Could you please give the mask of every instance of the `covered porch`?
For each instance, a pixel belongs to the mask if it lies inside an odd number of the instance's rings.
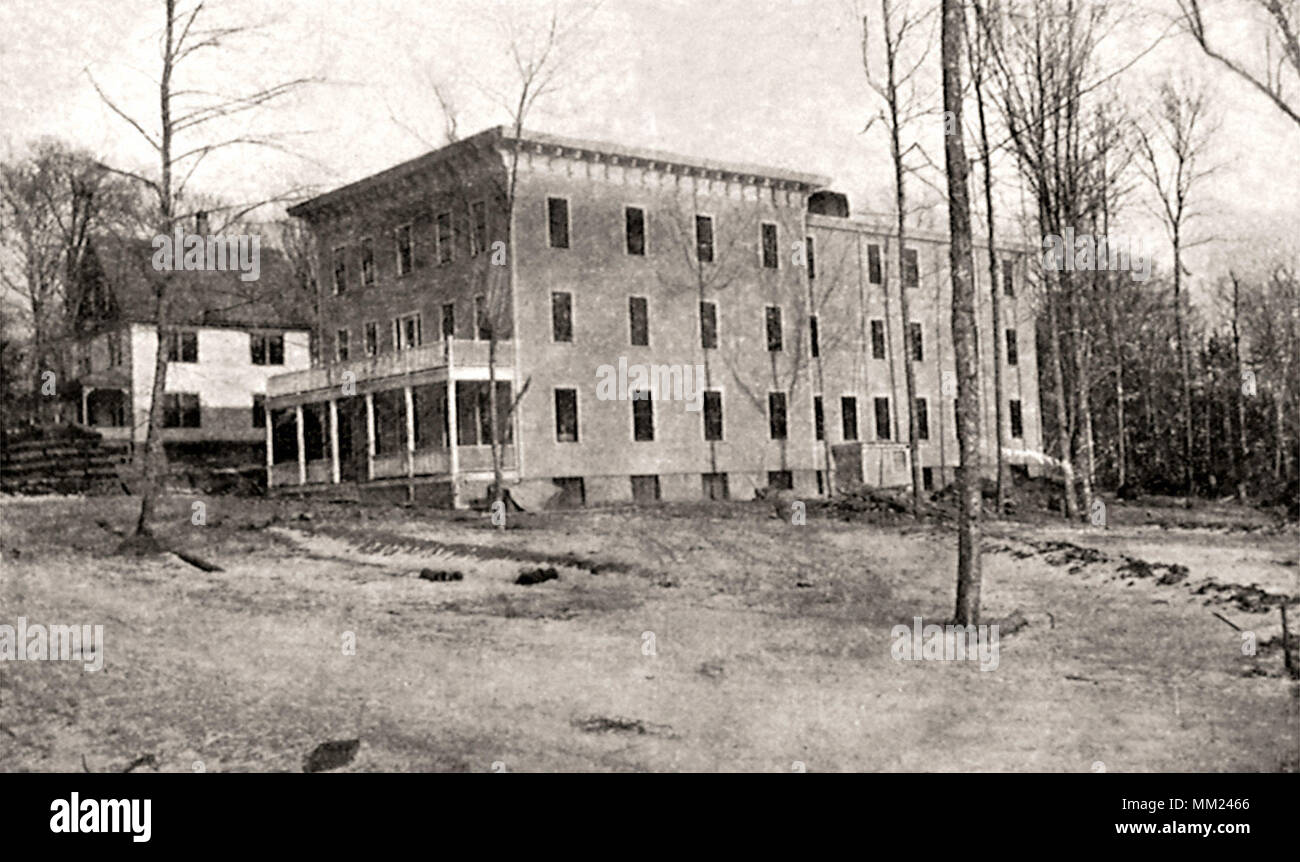
[[[282,489],[360,483],[407,486],[407,499],[413,498],[415,482],[444,481],[450,484],[452,505],[458,505],[457,489],[463,481],[491,481],[493,474],[491,443],[494,420],[500,432],[502,468],[506,478],[518,478],[514,422],[509,409],[515,394],[513,367],[499,359],[496,370],[497,416],[492,415],[487,363],[456,365],[444,342],[388,356],[364,359],[271,378],[268,384],[266,419],[268,487]],[[486,343],[457,341],[454,352],[485,360]],[[511,357],[508,343],[500,351]]]

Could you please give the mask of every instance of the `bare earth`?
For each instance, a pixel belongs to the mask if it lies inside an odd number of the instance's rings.
[[[1030,625],[1001,638],[997,670],[981,673],[977,662],[896,661],[891,655],[893,625],[945,622],[953,604],[956,541],[941,523],[844,521],[810,512],[807,525],[793,525],[769,503],[628,508],[512,516],[511,529],[496,531],[483,515],[349,505],[208,497],[206,526],[190,525],[192,497],[175,496],[163,507],[163,540],[225,567],[209,574],[170,555],[131,558],[114,552],[137,504],[123,497],[0,499],[0,624],[102,624],[106,666],[98,673],[68,661],[0,662],[0,770],[120,771],[149,754],[136,771],[302,771],[307,754],[327,740],[360,739],[360,749],[342,771],[1210,771],[1300,771],[1300,695],[1281,667],[1279,596],[1289,595],[1292,629],[1300,628],[1299,533],[1249,510],[1221,506],[1185,511],[1166,504],[1113,505],[1108,529],[1043,521],[986,525],[983,602],[987,623],[1019,610]],[[521,570],[553,566],[559,578],[528,586],[513,583]],[[464,579],[437,583],[417,577],[423,568],[461,573]],[[1213,613],[1256,635],[1256,656],[1242,655],[1243,635]]]

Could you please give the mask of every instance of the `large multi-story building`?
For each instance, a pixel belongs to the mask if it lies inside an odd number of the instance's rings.
[[[902,326],[919,334],[914,358],[922,411],[920,451],[927,483],[945,484],[958,464],[953,415],[952,360],[945,236],[909,233],[900,280],[890,229],[851,215],[824,177],[754,165],[722,163],[557,136],[493,129],[305,202],[290,211],[310,224],[319,250],[322,337],[331,361],[268,382],[268,476],[272,488],[305,490],[340,483],[447,504],[481,496],[492,477],[491,425],[500,424],[505,483],[522,504],[751,496],[756,488],[776,486],[813,496],[843,483],[909,483]],[[1003,317],[995,336],[1005,339],[1008,449],[1038,450],[1040,434],[1032,317],[1015,295],[1023,274],[1022,250],[1008,248]],[[992,424],[991,346],[984,345],[986,427]],[[986,284],[980,304],[981,339],[995,337]],[[909,291],[911,320],[900,318],[899,289]],[[497,416],[490,408],[491,380],[497,383]]]

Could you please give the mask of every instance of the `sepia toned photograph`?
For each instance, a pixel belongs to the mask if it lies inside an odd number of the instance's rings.
[[[0,7],[0,650],[0,772],[64,774],[38,832],[118,833],[119,846],[149,843],[167,793],[121,778],[110,795],[71,779],[111,773],[1078,773],[1083,787],[1112,774],[1300,772],[1300,2],[1296,0],[248,0],[6,0]],[[1117,797],[1098,830],[1238,839],[1253,831],[1247,796]]]

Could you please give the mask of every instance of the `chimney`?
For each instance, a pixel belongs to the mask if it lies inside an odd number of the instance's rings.
[[[209,232],[208,214],[204,210],[200,210],[195,213],[195,234],[202,236],[207,236]]]

